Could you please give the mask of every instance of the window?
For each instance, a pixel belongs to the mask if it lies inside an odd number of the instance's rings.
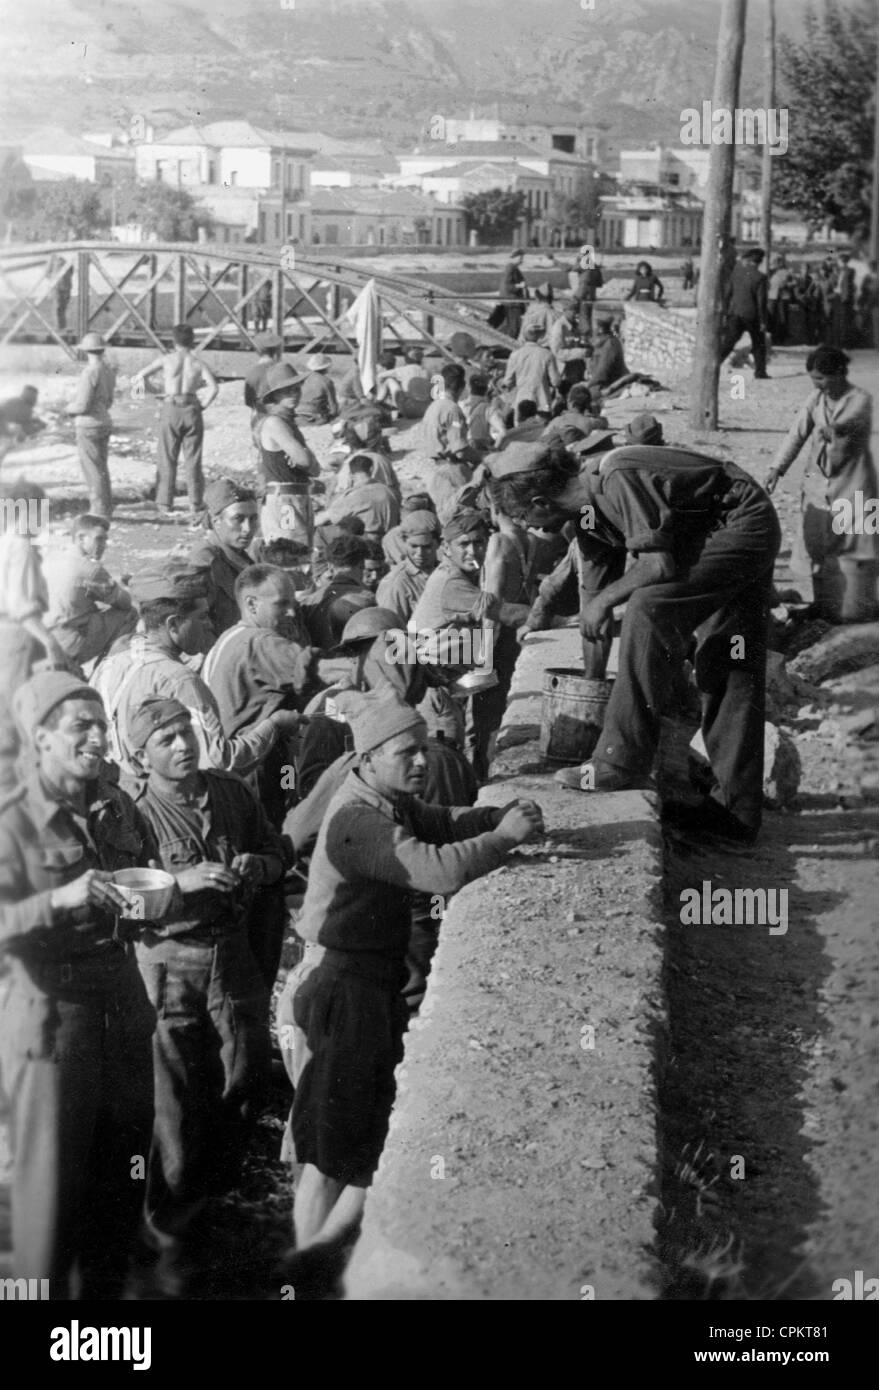
[[[286,234],[287,238],[292,238],[294,234],[293,223],[294,214],[287,210],[286,217]]]
[[[274,239],[279,242],[281,235],[281,224],[280,213],[276,212],[274,215]]]
[[[339,245],[339,229],[337,224],[330,224],[325,228],[326,244],[331,245]]]
[[[280,160],[276,159],[272,161],[272,187],[280,187],[281,173],[281,164]]]
[[[216,162],[213,160],[209,160],[207,167],[207,182],[210,184],[215,184],[217,179],[216,166]]]
[[[261,243],[265,242],[266,238],[266,215],[264,211],[260,209],[259,216],[259,225],[258,238]]]
[[[289,159],[286,163],[285,189],[289,191],[293,189],[293,161]]]

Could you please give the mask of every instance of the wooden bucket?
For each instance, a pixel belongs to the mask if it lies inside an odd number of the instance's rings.
[[[588,760],[596,746],[602,728],[607,705],[613,686],[613,681],[586,678],[578,669],[546,669],[543,682],[541,729],[539,744],[541,754],[550,761],[572,764]]]

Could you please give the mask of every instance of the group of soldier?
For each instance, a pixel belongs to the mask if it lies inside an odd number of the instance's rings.
[[[0,537],[0,640],[11,655],[0,682],[0,745],[7,789],[0,813],[0,1081],[12,1134],[14,1275],[49,1279],[53,1297],[123,1297],[135,1253],[168,1297],[191,1294],[202,1266],[213,1202],[236,1185],[270,1074],[270,1008],[295,893],[298,954],[274,1011],[278,1042],[294,1091],[284,1153],[297,1166],[289,1276],[306,1291],[350,1243],[385,1141],[407,1021],[421,1004],[442,921],[433,908],[544,828],[540,807],[522,798],[501,809],[477,807],[520,647],[528,633],[578,611],[586,675],[604,676],[616,614],[624,604],[617,672],[600,740],[588,764],[556,774],[561,785],[590,796],[649,784],[663,713],[675,701],[697,706],[714,783],[701,804],[666,808],[681,827],[704,837],[753,843],[761,821],[766,643],[779,524],[767,491],[742,468],[667,442],[654,415],[637,414],[618,439],[600,411],[625,372],[615,327],[597,316],[585,334],[578,298],[556,317],[538,296],[523,317],[523,341],[503,364],[466,346],[431,377],[419,348],[386,357],[370,393],[352,371],[334,383],[327,355],[314,354],[303,372],[284,361],[281,339],[266,332],[243,387],[253,446],[254,487],[232,477],[202,478],[202,413],[218,386],[181,325],[171,352],[137,374],[164,373],[157,504],[171,512],[181,452],[196,535],[186,556],[117,581],[103,564],[113,505],[102,441],[111,394],[99,342],[82,344],[90,359],[76,398],[90,471],[90,511],[74,519],[67,548],[41,561],[28,536]],[[831,447],[838,413],[860,409],[833,349],[809,363],[820,404],[792,430],[771,484],[815,430],[818,484],[843,467]],[[420,418],[427,489],[404,496],[387,437],[397,423]],[[134,915],[121,870],[142,870],[166,895]],[[308,431],[332,422],[337,442],[322,471]]]

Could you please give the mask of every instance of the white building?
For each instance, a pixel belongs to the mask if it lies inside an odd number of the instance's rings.
[[[555,150],[543,151],[519,141],[461,141],[452,143],[423,145],[404,155],[399,156],[400,176],[394,182],[398,185],[421,187],[423,176],[432,176],[451,166],[488,163],[520,172],[528,171],[548,179],[551,191],[562,198],[575,196],[590,184],[594,171],[592,163],[578,156]]]
[[[599,200],[601,211],[598,234],[602,250],[629,249],[649,250],[694,248],[700,243],[704,216],[704,204],[691,193],[664,196],[659,194],[601,196]]]
[[[222,121],[199,126],[185,126],[156,139],[151,133],[135,145],[136,175],[144,181],[160,181],[195,192],[201,186],[259,189],[282,188],[307,198],[310,185],[310,162],[314,151],[292,133],[264,130],[244,121]]]
[[[430,132],[433,138],[443,139],[446,143],[479,142],[523,143],[544,151],[552,150],[578,156],[597,165],[602,161],[604,136],[607,128],[604,124],[585,118],[576,110],[557,104],[524,101],[520,103],[500,102],[471,107],[468,116],[444,118],[444,132]]]
[[[47,132],[25,141],[22,159],[38,179],[41,174],[98,183],[126,174],[132,174],[135,168],[134,153],[130,148],[99,143],[62,132]]]
[[[708,148],[682,146],[671,148],[657,144],[649,148],[621,149],[619,175],[621,184],[642,184],[663,192],[690,192],[704,201],[707,196],[710,152]],[[738,196],[744,185],[744,173],[737,165],[734,176],[734,195]]]

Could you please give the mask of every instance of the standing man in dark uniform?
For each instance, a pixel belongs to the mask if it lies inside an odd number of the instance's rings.
[[[505,268],[499,288],[499,299],[517,301],[497,306],[504,312],[499,317],[498,327],[512,338],[518,340],[520,332],[524,306],[527,300],[526,282],[521,270],[525,253],[521,248],[513,251]]]
[[[581,584],[588,594],[580,616],[584,636],[601,641],[616,605],[628,600],[623,621],[617,678],[607,708],[603,730],[591,762],[557,775],[559,780],[584,791],[603,792],[643,786],[657,751],[661,717],[671,702],[674,684],[695,637],[694,670],[702,701],[702,732],[717,786],[695,817],[697,831],[753,843],[761,822],[767,630],[773,567],[781,539],[778,520],[768,495],[754,479],[734,465],[675,446],[630,446],[594,457],[581,468],[563,451],[524,443],[492,458],[491,498],[498,510],[541,526],[580,516],[578,539],[583,561]],[[624,574],[627,555],[636,561]]]
[[[767,357],[765,336],[768,310],[768,278],[759,268],[765,253],[760,248],[751,248],[733,267],[729,282],[727,304],[727,321],[720,349],[720,361],[725,360],[744,331],[750,335],[755,366],[754,379],[767,379],[766,364]]]
[[[114,917],[127,903],[111,879],[115,870],[145,865],[157,854],[150,832],[127,795],[100,777],[107,741],[107,719],[98,693],[67,672],[47,671],[33,677],[17,690],[12,707],[23,739],[36,757],[36,771],[0,805],[0,951],[4,972],[0,988],[0,1069],[11,1112],[13,1277],[49,1280],[50,1298],[120,1298],[144,1192],[133,1164],[148,1154],[153,1102],[150,1040],[155,1020],[130,947],[119,939]]]

